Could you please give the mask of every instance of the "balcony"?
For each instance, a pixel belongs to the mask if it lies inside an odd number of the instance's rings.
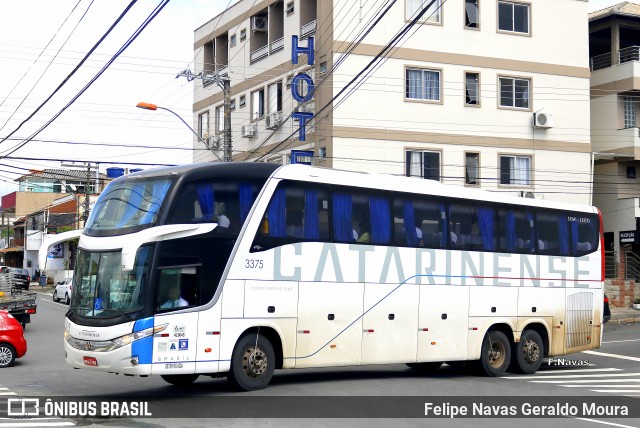
[[[616,57],[616,63],[617,65],[629,62],[640,61],[640,46],[631,46],[618,50]],[[604,54],[598,55],[590,58],[590,67],[591,71],[601,70],[612,66],[612,57],[610,52]]]
[[[302,39],[308,37],[316,32],[317,20],[314,20],[300,27],[300,38]]]
[[[255,50],[250,53],[250,62],[253,63],[258,61],[268,56],[269,54],[269,45],[265,45]]]
[[[282,37],[270,43],[270,54],[280,51],[284,49],[284,38]]]

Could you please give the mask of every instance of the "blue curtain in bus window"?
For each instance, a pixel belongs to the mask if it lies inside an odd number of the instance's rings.
[[[155,216],[160,209],[163,200],[169,188],[171,183],[168,181],[161,181],[159,182],[154,182],[151,191],[151,195],[152,199],[149,204],[147,212],[141,220],[139,224],[147,224],[153,221]]]
[[[318,196],[317,191],[307,189],[305,192],[305,208],[304,213],[303,236],[306,239],[319,239],[319,225],[318,220],[319,216],[318,207]]]
[[[486,251],[495,251],[494,228],[495,223],[494,214],[494,210],[491,208],[478,208],[477,214],[478,216],[478,225],[480,229],[480,234],[481,236],[483,249]]]
[[[569,230],[567,216],[565,215],[559,215],[558,218],[559,235],[559,239],[560,251],[561,255],[569,255]]]
[[[253,187],[251,184],[241,183],[239,186],[239,194],[240,216],[240,220],[243,224],[249,213],[253,203]]]
[[[391,224],[390,203],[387,198],[371,196],[369,202],[371,225],[371,235],[372,243],[379,244],[389,244],[391,240]]]
[[[516,243],[517,239],[516,234],[516,228],[515,213],[510,210],[506,212],[506,224],[505,233],[506,247],[506,251],[513,252],[516,248]]]
[[[442,233],[441,238],[440,247],[443,248],[447,246],[448,225],[445,214],[446,212],[446,207],[445,203],[440,202],[438,205],[440,213],[441,218],[440,223],[440,230]]]
[[[197,191],[198,201],[202,215],[202,218],[197,220],[202,220],[209,221],[213,220],[214,210],[213,208],[214,204],[214,192],[213,188],[211,184],[197,184]]]
[[[574,221],[570,223],[571,231],[571,238],[573,251],[574,255],[580,250],[578,247],[579,237],[578,222]]]
[[[286,237],[286,194],[284,188],[278,188],[274,194],[270,203],[268,210],[269,232],[269,236],[276,237]]]
[[[526,213],[526,219],[530,226],[529,247],[529,249],[528,247],[529,252],[534,253],[536,250],[536,242],[535,231],[533,227],[530,227],[532,226],[534,217],[532,213]]]
[[[131,189],[129,200],[125,206],[125,210],[120,221],[118,222],[117,227],[121,227],[126,225],[133,216],[138,212],[142,202],[144,196],[145,190],[145,186],[142,184],[134,184]]]
[[[354,242],[353,229],[351,221],[352,207],[352,199],[351,195],[338,193],[334,193],[332,197],[333,220],[332,218],[334,237],[337,242]]]
[[[418,244],[418,240],[416,231],[415,222],[414,210],[412,201],[408,200],[404,202],[403,206],[404,216],[404,226],[406,234],[407,245],[411,246],[415,246]]]

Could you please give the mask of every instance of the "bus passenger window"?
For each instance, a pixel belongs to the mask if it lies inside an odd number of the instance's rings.
[[[566,214],[545,211],[537,214],[536,218],[537,238],[538,251],[542,254],[557,255],[565,256],[570,255],[569,240],[569,224]]]
[[[445,205],[434,200],[402,199],[394,199],[394,220],[396,236],[396,245],[402,246],[436,248],[442,248],[446,246],[446,234],[443,242],[443,225],[446,230],[446,225],[443,220],[444,210]]]
[[[578,257],[593,252],[598,248],[599,242],[599,220],[597,216],[583,213],[574,213],[569,216],[569,218],[573,248],[573,255]]]

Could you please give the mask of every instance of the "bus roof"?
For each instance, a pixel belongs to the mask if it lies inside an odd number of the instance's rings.
[[[526,198],[495,192],[459,186],[446,185],[436,181],[412,177],[399,176],[387,174],[374,174],[308,166],[296,164],[283,166],[275,173],[274,178],[295,180],[342,185],[349,185],[366,188],[421,194],[427,194],[439,196],[463,198],[489,202],[522,205],[596,213],[597,209],[593,206]]]
[[[218,163],[206,162],[204,163],[199,163],[149,169],[126,175],[119,178],[116,180],[141,178],[145,179],[178,175],[187,180],[211,177],[246,178],[267,179],[281,165],[268,163],[242,163],[238,162],[224,163]]]

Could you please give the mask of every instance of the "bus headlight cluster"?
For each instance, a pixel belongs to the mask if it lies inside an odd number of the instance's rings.
[[[83,351],[98,352],[106,352],[114,350],[130,344],[136,341],[153,335],[164,330],[168,327],[168,324],[164,324],[131,333],[108,341],[90,341],[78,339],[73,337],[65,330],[64,335],[65,341],[72,347]]]

